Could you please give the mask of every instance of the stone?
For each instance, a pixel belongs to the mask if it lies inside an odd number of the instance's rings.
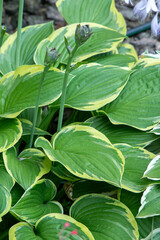
[[[38,14],[37,13],[38,11],[40,6],[41,0],[25,0],[24,3],[24,10],[30,13]]]

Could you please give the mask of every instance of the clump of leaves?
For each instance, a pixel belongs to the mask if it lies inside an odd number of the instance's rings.
[[[23,28],[19,27],[17,32],[11,35],[4,33],[2,45],[0,51],[0,196],[0,228],[1,234],[0,239],[18,240],[39,239],[87,239],[91,240],[116,239],[121,235],[121,239],[152,239],[159,235],[160,211],[159,199],[160,161],[159,153],[160,91],[160,60],[152,57],[145,57],[139,60],[132,45],[122,43],[126,35],[126,27],[124,19],[115,7],[114,0],[58,0],[56,4],[60,12],[65,19],[68,25],[55,31],[52,22],[30,26]],[[19,14],[19,25],[21,27],[23,3],[22,1]],[[70,109],[68,117],[64,117],[64,108]]]

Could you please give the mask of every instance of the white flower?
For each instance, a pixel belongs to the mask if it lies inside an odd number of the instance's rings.
[[[133,5],[132,0],[124,0],[126,4],[130,4]]]
[[[136,4],[133,11],[134,11],[134,15],[137,15],[135,16],[139,15],[142,20],[146,20],[145,19],[147,15],[150,11],[158,12],[159,11],[157,6],[155,0],[142,0]]]
[[[158,21],[158,12],[157,12],[151,23],[151,28],[153,35],[157,37],[160,33],[160,23]]]
[[[147,15],[152,9],[152,11],[157,12],[158,10],[157,6],[155,2],[155,0],[148,0],[147,4],[146,5],[146,9]]]

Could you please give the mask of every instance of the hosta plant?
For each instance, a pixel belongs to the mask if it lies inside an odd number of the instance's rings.
[[[56,4],[59,11],[66,21],[67,25],[55,31],[52,22],[21,28],[23,8],[23,1],[19,1],[19,12],[18,31],[10,35],[4,32],[5,27],[1,26],[0,31],[1,44],[0,53],[0,197],[0,240],[45,240],[57,239],[62,240],[95,240],[118,240],[158,239],[160,232],[160,157],[159,153],[160,139],[160,59],[149,57],[138,58],[133,46],[122,42],[126,37],[126,26],[123,16],[116,10],[114,0],[58,0]]]

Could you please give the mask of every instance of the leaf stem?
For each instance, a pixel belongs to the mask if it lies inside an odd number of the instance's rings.
[[[45,76],[48,71],[50,67],[50,65],[48,65],[44,67],[44,72],[43,70],[41,81],[39,86],[38,95],[35,107],[33,122],[33,123],[30,139],[29,148],[31,148],[33,143],[34,133],[37,120],[38,112],[38,108],[40,99],[40,95],[41,91]]]
[[[2,20],[3,6],[3,0],[0,0],[0,28],[2,25]]]
[[[19,7],[18,22],[18,28],[17,33],[16,48],[16,68],[19,67],[20,63],[20,55],[21,35],[22,24],[23,12],[24,0],[19,0]]]
[[[58,132],[61,130],[62,126],[63,117],[64,109],[65,100],[66,94],[66,90],[68,78],[70,71],[70,67],[72,59],[77,50],[79,46],[77,45],[76,44],[72,52],[70,53],[66,69],[63,83],[62,92],[60,107],[58,122],[58,126],[57,131]]]

